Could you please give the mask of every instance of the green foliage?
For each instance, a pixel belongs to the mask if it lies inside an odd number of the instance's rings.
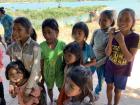
[[[83,14],[88,14],[90,10],[91,11],[95,10],[95,9],[100,11],[101,9],[105,7],[106,6],[82,6],[84,7],[69,8],[71,7],[53,8],[42,9],[32,10],[28,9],[24,10],[16,10],[8,9],[6,10],[8,14],[9,14],[14,17],[23,16],[27,17],[31,20],[35,27],[40,27],[40,26],[42,22],[45,18],[50,18],[61,19],[72,16],[79,16]]]

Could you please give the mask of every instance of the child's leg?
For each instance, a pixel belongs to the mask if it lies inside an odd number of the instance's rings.
[[[4,97],[4,91],[2,82],[0,82],[0,105],[6,105],[6,103]]]
[[[112,72],[105,70],[105,79],[107,86],[107,88],[106,93],[108,102],[107,105],[112,105],[112,96],[113,98],[112,93],[114,89],[114,76],[113,72]]]
[[[114,86],[111,82],[110,84],[107,84],[107,92],[106,90],[107,94],[108,104],[106,105],[112,105],[112,93]]]
[[[121,95],[121,90],[116,88],[115,89],[114,93],[115,91],[114,103],[114,105],[118,105],[119,103],[119,102]]]
[[[127,78],[127,76],[115,75],[114,78],[115,92],[114,90],[115,94],[114,101],[114,105],[118,105],[120,100],[121,95],[121,91],[124,90],[125,90],[127,81],[128,76]]]
[[[98,84],[95,89],[95,94],[98,95],[99,95],[100,91],[102,90],[102,86],[104,79],[104,65],[96,69],[97,74],[98,78]]]
[[[48,89],[48,94],[51,102],[53,102],[53,89]]]

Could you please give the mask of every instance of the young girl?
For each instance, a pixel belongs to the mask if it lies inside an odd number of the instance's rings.
[[[39,45],[35,41],[30,38],[30,35],[32,28],[31,22],[26,18],[24,17],[19,17],[15,19],[13,25],[13,35],[17,37],[16,38],[15,42],[12,43],[7,50],[7,54],[11,57],[11,60],[15,60],[18,59],[22,61],[26,69],[30,74],[30,76],[27,82],[27,86],[26,84],[24,95],[27,96],[31,93],[32,89],[35,86],[39,83],[39,79],[41,74],[40,63],[40,57],[41,55]],[[45,100],[41,99],[41,101],[42,105],[46,103]],[[44,91],[41,95],[44,93],[45,93]],[[10,87],[12,85],[11,83]]]
[[[106,53],[109,57],[108,61],[107,59],[106,67],[105,78],[107,85],[107,92],[108,104],[106,105],[112,105],[112,101],[113,96],[112,95],[112,91],[116,92],[115,93],[114,99],[114,103],[113,105],[118,105],[120,100],[121,95],[121,91],[125,89],[127,81],[128,75],[129,77],[132,69],[132,66],[134,59],[138,46],[139,39],[139,35],[134,32],[133,29],[133,28],[135,24],[135,12],[131,9],[127,8],[125,9],[124,9],[119,13],[117,21],[118,29],[120,30],[119,32],[115,32],[113,31],[114,29],[109,32],[109,40],[105,52],[106,50]]]
[[[96,60],[94,55],[93,50],[90,44],[89,46],[86,42],[87,38],[88,38],[89,30],[87,26],[84,22],[79,22],[77,23],[73,26],[72,32],[72,36],[76,42],[78,42],[82,50],[82,55],[83,55],[81,64],[86,67],[90,69],[94,72],[94,67],[92,67],[96,64]]]
[[[63,51],[64,52],[64,56],[65,64],[66,64],[64,70],[64,76],[65,74],[64,78],[65,76],[64,81],[63,88],[62,88],[60,93],[58,99],[57,105],[64,105],[64,101],[69,97],[65,94],[64,86],[65,88],[65,79],[67,75],[70,71],[71,69],[75,67],[80,65],[81,63],[82,56],[81,49],[78,43],[76,42],[71,42],[73,43],[69,43],[68,46],[67,44]]]
[[[30,74],[25,68],[22,62],[18,60],[17,61],[11,62],[7,65],[5,74],[7,79],[11,81],[9,82],[12,83],[14,87],[13,86],[14,91],[11,94],[12,97],[15,97],[17,94],[18,98],[19,105],[38,105],[39,103],[39,97],[41,92],[41,88],[38,85],[32,89],[32,92],[25,98],[28,98],[28,101],[27,99],[25,103],[24,100],[24,92],[28,78],[29,78]]]
[[[104,78],[105,63],[107,56],[106,58],[105,50],[108,40],[108,33],[107,33],[110,27],[112,27],[114,24],[114,20],[113,11],[111,10],[107,10],[103,11],[100,15],[99,21],[100,29],[95,30],[95,32],[94,32],[92,37],[91,44],[93,47],[93,48],[96,58],[97,63],[96,64],[96,70],[98,78],[98,83],[95,89],[94,95],[95,97],[95,101],[99,99],[99,94],[102,89],[102,86]]]
[[[1,77],[0,78],[0,105],[6,105],[6,103],[4,97],[4,92],[3,85]],[[0,51],[0,73],[3,68],[3,63],[2,61],[3,57],[3,53],[1,48]]]
[[[75,68],[71,69],[69,73],[67,74],[65,84],[65,92],[69,97],[66,101],[65,99],[64,105],[93,105],[93,101],[92,88],[93,87],[92,84],[92,73],[85,68],[80,66],[76,67],[73,67]]]
[[[50,98],[51,104],[53,104],[53,91],[54,83],[56,83],[56,87],[57,85],[59,92],[61,88],[63,83],[64,75],[62,68],[63,56],[63,51],[65,44],[65,43],[57,39],[58,37],[59,31],[59,27],[57,21],[54,19],[45,19],[43,23],[42,24],[42,29],[43,35],[46,41],[45,41],[40,44],[41,50],[41,64],[43,79],[44,79],[47,86],[48,92],[48,94]]]

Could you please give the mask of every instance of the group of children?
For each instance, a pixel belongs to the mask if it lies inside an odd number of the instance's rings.
[[[13,25],[13,32],[12,36],[16,37],[12,44],[8,46],[7,53],[11,57],[11,62],[7,65],[6,70],[6,77],[10,82],[9,91],[12,97],[18,96],[18,100],[20,105],[47,105],[46,96],[46,92],[44,86],[44,82],[47,86],[47,92],[49,96],[50,100],[50,105],[53,105],[54,102],[53,97],[53,88],[55,83],[60,93],[57,100],[57,105],[93,105],[95,101],[99,99],[100,92],[102,88],[104,77],[107,84],[107,98],[108,100],[107,105],[112,105],[112,97],[113,99],[112,91],[114,90],[115,94],[114,99],[114,105],[118,105],[121,95],[121,91],[125,89],[127,81],[128,76],[130,76],[133,61],[138,47],[139,39],[139,35],[134,32],[133,28],[135,24],[135,12],[131,9],[127,8],[122,10],[119,14],[117,19],[117,23],[118,29],[113,28],[115,22],[114,17],[114,13],[110,10],[104,10],[100,15],[99,19],[99,23],[100,29],[95,30],[92,37],[90,44],[87,44],[86,39],[88,38],[89,32],[87,25],[83,22],[79,22],[74,25],[72,29],[72,38],[75,40],[67,45],[63,42],[58,39],[59,29],[58,22],[54,19],[50,18],[43,21],[42,26],[42,32],[45,39],[40,45],[34,40],[30,37],[32,30],[32,25],[28,19],[24,17],[19,17],[14,20]],[[98,78],[98,83],[94,92],[93,85],[92,76],[96,70]],[[0,105],[6,105],[2,103],[5,102],[4,95],[0,97]],[[3,92],[3,86],[0,80],[0,92],[4,93]],[[0,56],[2,55],[0,52]],[[2,60],[1,56],[0,60]],[[0,66],[1,68],[1,61]]]

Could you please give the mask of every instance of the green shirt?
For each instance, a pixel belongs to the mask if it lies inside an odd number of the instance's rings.
[[[65,44],[64,42],[58,40],[56,47],[53,49],[49,48],[46,42],[47,41],[45,41],[40,44],[41,50],[41,59],[45,60],[44,61],[44,72],[43,70],[44,74],[45,80],[47,79],[48,82],[48,79],[52,79],[54,78],[62,72],[64,70],[60,70],[62,69],[63,55],[63,51]]]

